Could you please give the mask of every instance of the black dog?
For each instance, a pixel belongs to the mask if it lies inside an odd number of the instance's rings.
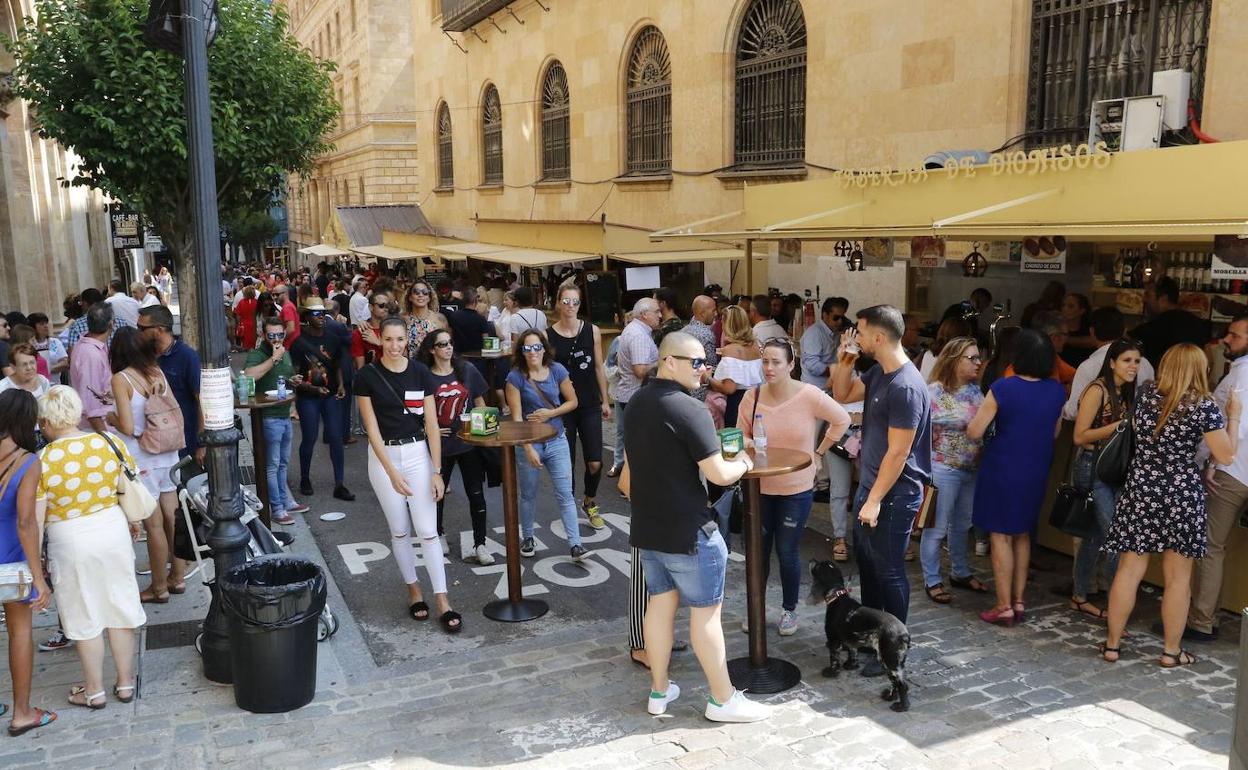
[[[842,669],[853,670],[858,668],[857,652],[859,647],[875,648],[880,663],[889,677],[892,685],[881,692],[883,700],[894,701],[890,708],[899,713],[910,708],[909,687],[905,679],[905,661],[910,645],[910,635],[905,624],[890,613],[864,607],[850,596],[840,569],[831,561],[813,561],[809,564],[812,577],[811,603],[822,601],[826,604],[825,627],[826,642],[830,652],[830,665],[821,672],[826,677],[837,677]],[[843,649],[846,653],[846,660],[842,666],[839,653]]]

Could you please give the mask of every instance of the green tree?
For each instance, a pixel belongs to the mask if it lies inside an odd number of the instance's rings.
[[[228,241],[242,248],[246,254],[259,258],[263,253],[264,246],[279,234],[279,226],[267,210],[248,209],[222,213],[221,224]]]
[[[143,39],[141,22],[147,16],[147,0],[35,0],[36,19],[27,18],[15,38],[2,41],[15,58],[14,93],[32,103],[40,135],[72,148],[82,161],[61,183],[98,188],[140,212],[175,254],[180,292],[183,333],[191,340],[197,339],[193,215],[188,164],[182,61],[171,53],[151,49]],[[220,31],[208,55],[219,211],[238,211],[265,207],[292,172],[307,175],[315,158],[333,149],[324,139],[341,110],[332,93],[332,63],[317,60],[289,34],[286,11],[258,0],[219,0]]]

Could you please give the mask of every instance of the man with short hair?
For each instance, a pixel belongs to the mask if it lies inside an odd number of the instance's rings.
[[[283,322],[286,334],[285,341],[287,346],[293,344],[300,334],[298,310],[291,295],[290,284],[278,284],[272,291],[272,296],[278,312],[278,316]]]
[[[1183,638],[1190,641],[1213,641],[1218,633],[1215,622],[1223,581],[1227,545],[1242,512],[1248,505],[1248,451],[1238,451],[1232,464],[1220,465],[1209,459],[1205,472],[1208,490],[1207,505],[1207,551],[1204,557],[1195,561],[1192,579],[1191,600]],[[1239,315],[1232,320],[1222,341],[1227,360],[1231,361],[1230,371],[1218,384],[1212,394],[1224,413],[1232,393],[1242,400],[1248,392],[1248,315]]]
[[[1144,358],[1155,368],[1159,368],[1161,358],[1167,350],[1178,344],[1189,343],[1201,348],[1210,340],[1209,323],[1179,306],[1179,287],[1174,279],[1167,276],[1144,288],[1145,307],[1151,319],[1131,330],[1131,337],[1140,341]]]
[[[367,323],[370,317],[369,300],[367,293],[368,283],[364,277],[357,277],[352,284],[353,292],[348,303],[349,317],[352,326]]]
[[[1086,387],[1098,377],[1110,344],[1123,336],[1125,328],[1123,314],[1115,307],[1109,306],[1093,309],[1089,319],[1091,336],[1096,340],[1098,347],[1088,358],[1078,366],[1071,384],[1070,396],[1063,409],[1063,418],[1073,422],[1077,416],[1079,401]],[[1146,358],[1141,358],[1136,379],[1137,387],[1155,379],[1155,370]]]
[[[133,327],[137,326],[138,313],[140,308],[139,301],[128,295],[126,284],[120,279],[115,278],[109,282],[109,294],[105,301],[112,306],[116,323],[121,325]]]
[[[779,338],[788,339],[787,333],[780,325],[773,320],[770,299],[767,295],[760,294],[753,297],[749,308],[750,320],[753,325],[754,336],[760,345],[770,339]]]
[[[360,371],[366,365],[380,359],[382,353],[380,345],[380,324],[389,314],[390,295],[383,291],[374,291],[369,299],[371,316],[367,323],[356,325],[352,332],[351,352],[356,372]]]
[[[288,403],[262,409],[262,427],[267,450],[267,465],[266,472],[269,492],[271,520],[277,524],[288,525],[294,524],[295,520],[291,514],[306,512],[309,507],[295,502],[288,486],[288,467],[293,438],[293,426]],[[279,318],[270,318],[265,320],[263,340],[257,348],[248,351],[244,364],[244,375],[256,378],[256,393],[277,390],[277,378],[284,378],[288,390],[293,392],[301,380],[296,377],[292,359],[285,346],[286,335],[284,322]]]
[[[87,310],[87,334],[80,339],[71,361],[71,381],[83,404],[81,429],[96,432],[108,431],[105,416],[113,410],[114,401],[111,389],[112,374],[106,341],[111,333],[114,320],[114,309],[108,302],[99,302]]]
[[[440,308],[446,318],[451,331],[454,350],[459,353],[482,351],[484,337],[493,335],[493,326],[476,310],[477,298],[475,289],[468,287],[452,291],[452,297],[455,301],[454,309]]]
[[[657,374],[633,395],[627,415],[627,450],[632,468],[630,544],[635,548],[633,569],[642,568],[646,590],[650,596],[645,614],[643,632],[652,681],[647,706],[649,714],[660,716],[679,695],[681,689],[667,678],[676,616],[681,599],[690,607],[690,639],[711,691],[703,715],[718,722],[753,722],[769,717],[771,708],[749,700],[731,684],[727,668],[721,613],[728,551],[700,476],[721,487],[736,483],[751,466],[748,454],[741,451],[733,461],[724,459],[712,419],[705,407],[688,393],[699,384],[706,362],[701,343],[690,335],[672,331],[657,352]]]
[[[638,300],[633,307],[633,318],[620,334],[617,356],[619,379],[616,394],[616,421],[617,433],[612,467],[608,472],[608,476],[617,477],[624,463],[624,427],[623,414],[631,398],[638,390],[658,358],[658,350],[652,338],[653,330],[659,326],[660,311],[656,300],[647,297]]]
[[[201,360],[196,351],[173,335],[173,315],[167,306],[157,305],[139,310],[138,330],[144,337],[153,341],[158,357],[158,362],[183,415],[185,448],[179,452],[180,456],[185,457],[193,454],[197,462],[202,466],[206,449],[199,446],[198,441],[201,419],[198,398],[201,381]]]
[[[139,281],[131,283],[129,289],[130,295],[141,307],[144,302],[149,296],[146,285]],[[135,324],[137,327],[137,310],[135,316]]]
[[[660,321],[652,336],[656,345],[660,344],[662,340],[668,333],[682,329],[686,325],[678,312],[678,295],[674,288],[663,287],[654,292],[660,313]]]
[[[66,347],[71,356],[74,347],[80,338],[87,333],[87,316],[85,311],[97,303],[101,302],[104,298],[102,293],[93,287],[88,287],[79,294],[79,303],[83,310],[83,315],[73,321],[66,332]]]
[[[900,345],[905,326],[900,310],[887,304],[858,311],[857,335],[845,334],[832,375],[833,397],[843,403],[864,401],[859,487],[853,507],[858,513],[853,545],[860,573],[863,606],[887,611],[903,622],[907,621],[910,589],[903,561],[914,520],[931,477],[931,441],[930,396],[926,383]],[[860,379],[853,379],[855,341],[863,352],[877,361]],[[883,671],[873,658],[864,668],[864,675],[879,675]]]
[[[1048,337],[1052,342],[1056,355],[1052,377],[1068,388],[1068,396],[1077,370],[1062,359],[1060,355],[1065,346],[1068,335],[1066,327],[1059,312],[1045,310],[1036,313],[1032,322],[1033,329]],[[1006,376],[1010,376],[1012,372],[1012,367],[1007,368]]]
[[[344,485],[344,459],[342,447],[345,433],[342,403],[348,395],[340,366],[345,358],[342,338],[328,330],[329,309],[320,297],[308,297],[302,312],[306,323],[303,332],[289,350],[292,361],[303,382],[296,387],[296,410],[299,415],[302,438],[299,450],[301,495],[313,495],[310,471],[316,442],[322,435],[328,447],[335,483],[333,495],[337,500],[352,501],[356,498]]]
[[[820,318],[805,331],[800,340],[802,380],[821,389],[825,389],[830,369],[836,360],[843,326],[848,309],[848,300],[842,297],[828,297],[822,302]]]
[[[513,344],[518,338],[519,334],[531,328],[545,333],[547,326],[547,319],[545,313],[539,309],[533,307],[534,301],[533,291],[528,287],[522,286],[515,290],[514,295],[518,308],[508,320],[508,330],[511,336]]]
[[[693,393],[694,397],[704,402],[707,392],[706,381],[718,362],[717,341],[712,327],[717,315],[717,305],[714,299],[706,295],[697,295],[691,304],[692,318],[681,330],[698,340],[702,345],[708,364],[702,381]]]

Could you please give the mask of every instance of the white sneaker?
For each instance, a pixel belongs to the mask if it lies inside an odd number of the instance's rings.
[[[709,720],[718,722],[739,723],[757,722],[768,718],[771,714],[771,707],[747,699],[742,691],[735,689],[732,697],[725,703],[721,705],[716,705],[708,699],[704,715]]]
[[[495,560],[484,545],[480,545],[475,547],[471,553],[469,559],[475,561],[478,565],[486,566],[494,564]]]
[[[974,547],[974,552],[976,556],[986,556],[989,552],[989,546],[987,541],[977,540]]]
[[[647,704],[647,709],[649,714],[657,716],[665,713],[668,705],[679,697],[680,693],[680,689],[677,684],[669,680],[669,685],[666,694],[657,695],[652,691],[649,696]]]
[[[793,611],[783,610],[778,623],[778,635],[785,636],[793,635],[796,632],[798,625],[797,615]]]

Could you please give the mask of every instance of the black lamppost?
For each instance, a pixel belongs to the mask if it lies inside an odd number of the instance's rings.
[[[196,268],[196,299],[199,318],[199,348],[207,382],[210,370],[229,369],[225,314],[220,298],[221,256],[209,91],[207,49],[217,32],[216,0],[152,0],[144,38],[152,45],[180,55],[184,61],[187,138],[194,222],[194,253]],[[240,522],[244,504],[239,493],[241,478],[238,461],[241,431],[232,426],[225,429],[205,429],[200,436],[200,443],[206,447],[210,514],[214,522],[207,541],[214,553],[216,579],[213,583],[212,600],[204,624],[201,652],[206,678],[221,683],[233,682],[229,656],[228,626],[219,605],[217,583],[232,566],[244,563],[248,532]]]

